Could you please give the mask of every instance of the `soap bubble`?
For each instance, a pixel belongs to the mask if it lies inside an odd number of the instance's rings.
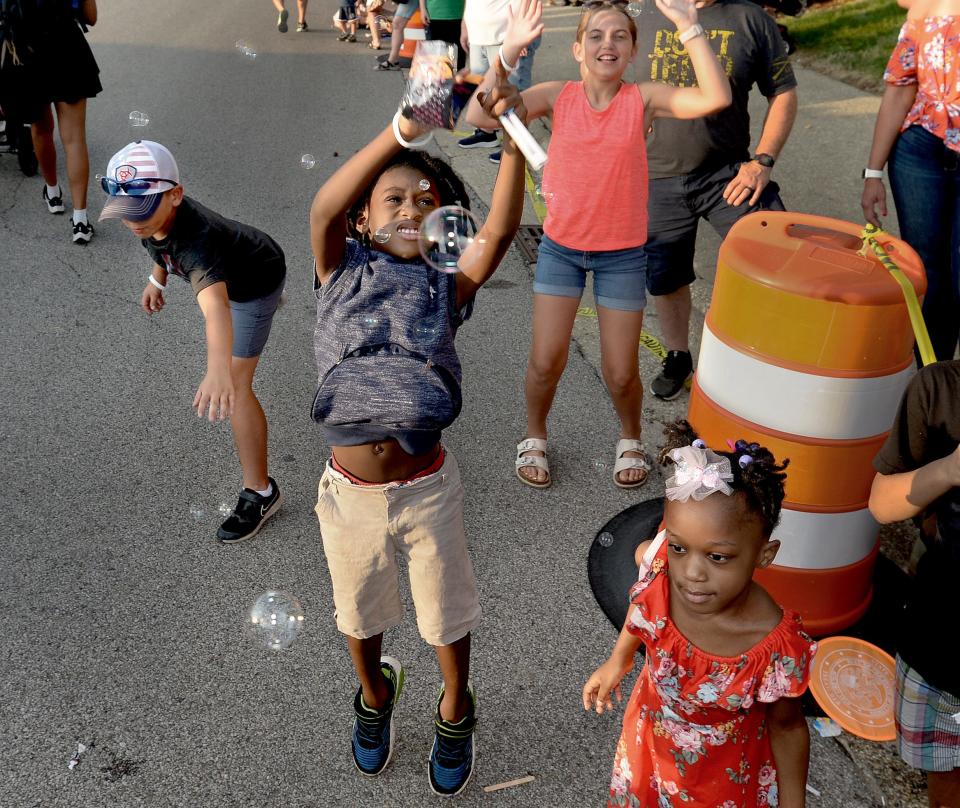
[[[598,539],[598,543],[603,547],[609,547],[614,543],[614,538],[612,534],[608,532],[604,531],[599,534]]]
[[[644,3],[642,2],[631,2],[626,6],[625,10],[628,15],[635,18],[641,15],[644,9]]]
[[[380,228],[373,234],[373,240],[379,244],[385,244],[391,239],[392,235],[391,231],[385,228]]]
[[[218,512],[222,518],[227,518],[233,513],[233,509],[230,505],[225,502],[221,502],[218,508]]]
[[[235,48],[242,51],[243,49],[247,47],[247,43],[242,39],[238,39],[235,43]]]
[[[305,170],[309,170],[315,168],[316,162],[315,157],[311,154],[303,154],[301,158],[301,165]]]
[[[422,191],[427,191],[431,189],[431,184],[429,180],[424,178],[419,181],[418,186]]]
[[[249,613],[249,627],[254,638],[260,643],[273,650],[287,650],[297,638],[303,626],[305,618],[304,610],[296,597],[287,592],[271,590],[259,595],[256,599]]]
[[[190,506],[190,513],[194,520],[198,522],[203,521],[205,516],[204,509],[199,505],[195,504]]]
[[[439,208],[431,212],[421,224],[419,234],[419,245],[421,254],[428,265],[442,272],[454,273],[463,269],[460,265],[462,257],[475,241],[479,228],[475,217],[467,210],[459,206],[452,205]]]
[[[249,60],[255,60],[258,55],[254,46],[244,40],[240,39],[235,42],[235,47],[243,57]]]
[[[148,125],[150,120],[148,115],[141,111],[134,110],[130,112],[128,118],[131,126],[136,127],[144,127]]]
[[[603,473],[606,469],[606,465],[604,461],[600,460],[594,460],[593,463],[594,470]]]

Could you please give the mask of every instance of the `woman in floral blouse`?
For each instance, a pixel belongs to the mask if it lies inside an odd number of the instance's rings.
[[[953,359],[960,329],[960,123],[960,0],[897,0],[910,9],[883,77],[887,85],[878,115],[868,163],[864,173],[864,188],[861,202],[866,220],[880,226],[879,216],[888,215],[881,171],[889,159],[889,178],[902,236],[919,254],[926,268],[928,287],[922,310],[938,360]]]
[[[668,428],[668,445],[660,455],[675,462],[674,476],[668,480],[663,532],[637,549],[641,577],[631,592],[632,607],[611,657],[588,679],[583,691],[584,709],[608,710],[641,644],[646,646],[646,662],[629,701],[615,758],[608,806],[743,808],[747,806],[804,806],[810,735],[797,698],[806,690],[815,643],[804,633],[797,614],[783,611],[751,577],[755,569],[771,564],[780,543],[770,538],[780,514],[785,475],[768,450],[739,440],[733,452],[715,453],[705,447],[685,421]]]

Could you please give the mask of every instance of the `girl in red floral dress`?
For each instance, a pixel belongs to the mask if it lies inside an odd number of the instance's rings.
[[[752,578],[753,572],[772,563],[780,543],[770,537],[779,519],[786,475],[767,449],[738,440],[733,451],[716,453],[706,447],[684,420],[668,428],[660,462],[673,461],[675,474],[667,481],[664,528],[654,541],[641,544],[637,551],[640,579],[631,590],[631,609],[611,657],[592,674],[583,689],[584,709],[612,710],[612,700],[642,643],[646,648],[646,662],[629,701],[614,764],[608,806],[736,808],[743,806],[804,806],[810,735],[797,698],[805,691],[816,643],[804,632],[798,615],[781,609]]]

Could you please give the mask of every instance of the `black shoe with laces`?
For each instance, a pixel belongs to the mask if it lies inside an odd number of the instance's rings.
[[[432,790],[440,796],[455,796],[463,791],[471,777],[476,755],[474,736],[477,720],[476,716],[477,710],[476,699],[472,686],[468,684],[467,693],[469,704],[467,715],[455,723],[444,720],[440,714],[439,709],[444,693],[442,689],[438,699],[435,720],[435,737],[428,764],[429,783]]]
[[[222,524],[217,532],[217,537],[222,543],[229,544],[238,543],[254,537],[260,531],[264,524],[280,507],[282,500],[278,485],[273,478],[267,477],[273,488],[270,496],[264,497],[256,492],[245,488],[240,493],[237,505],[233,512]]]
[[[62,193],[53,197],[49,197],[45,186],[42,191],[42,196],[47,206],[49,214],[62,214],[65,210],[62,197]]]
[[[88,223],[83,222],[73,223],[72,236],[73,243],[86,244],[90,242],[95,232],[93,226]]]
[[[689,352],[681,351],[669,351],[662,364],[662,371],[651,383],[651,390],[656,397],[665,400],[674,400],[683,390],[686,382],[693,374],[692,357]]]

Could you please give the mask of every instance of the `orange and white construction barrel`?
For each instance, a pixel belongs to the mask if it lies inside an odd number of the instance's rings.
[[[778,459],[790,458],[782,519],[773,536],[782,542],[775,563],[755,576],[781,605],[800,612],[810,633],[830,634],[856,622],[869,606],[879,530],[867,507],[874,472],[872,462],[891,426],[903,391],[914,372],[914,336],[900,287],[870,250],[862,250],[861,227],[847,222],[791,212],[756,212],[736,223],[721,246],[711,305],[706,316],[688,418],[708,444],[720,447],[739,437],[768,447]],[[927,285],[920,257],[904,242],[884,234],[880,242],[922,296]]]
[[[404,64],[409,65],[410,60],[412,60],[416,49],[417,42],[422,41],[426,39],[426,33],[420,11],[416,10],[407,21],[403,31],[403,43],[400,49],[398,59],[405,60]]]

